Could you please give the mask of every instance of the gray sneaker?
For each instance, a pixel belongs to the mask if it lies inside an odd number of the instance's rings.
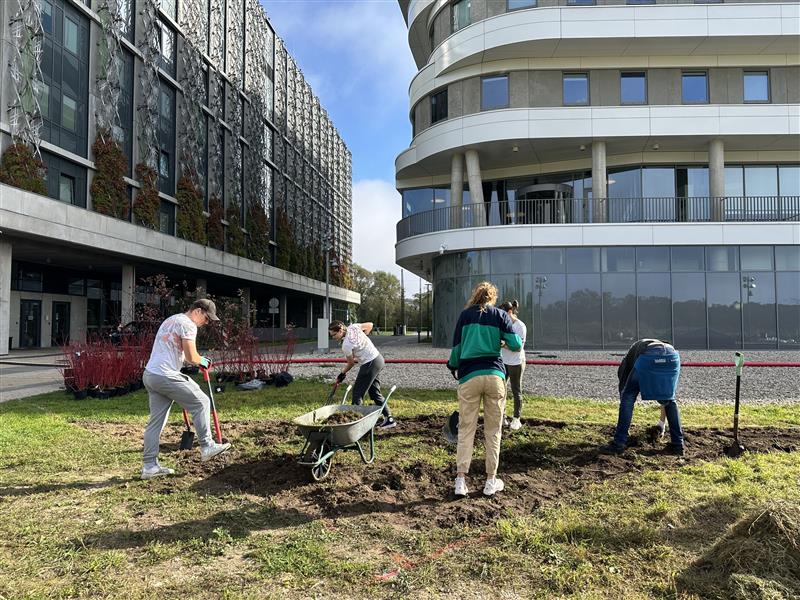
[[[220,444],[215,442],[211,442],[208,446],[201,447],[201,461],[206,462],[212,459],[218,455],[226,451],[231,447],[231,443],[226,443]]]
[[[169,468],[163,467],[159,465],[155,465],[153,466],[147,466],[143,467],[141,474],[141,479],[146,480],[158,477],[172,475],[176,472],[174,470]]]

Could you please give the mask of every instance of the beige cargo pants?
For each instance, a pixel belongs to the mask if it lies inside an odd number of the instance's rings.
[[[479,375],[458,386],[459,412],[459,420],[457,454],[457,473],[468,473],[473,453],[474,439],[481,402],[483,399],[484,417],[485,465],[487,478],[495,477],[498,467],[503,418],[506,400],[506,384],[503,378],[496,375]]]

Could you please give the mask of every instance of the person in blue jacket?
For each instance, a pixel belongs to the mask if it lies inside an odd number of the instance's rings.
[[[676,399],[677,386],[680,372],[680,356],[671,344],[655,339],[642,339],[633,344],[620,365],[618,372],[620,383],[620,402],[618,420],[613,440],[600,448],[601,453],[612,454],[620,454],[624,452],[628,437],[636,398],[640,393],[643,400],[655,400],[664,408],[669,426],[670,441],[664,449],[669,453],[681,456],[684,454],[684,441]]]

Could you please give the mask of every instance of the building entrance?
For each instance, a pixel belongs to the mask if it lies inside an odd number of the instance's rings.
[[[52,306],[51,337],[51,346],[62,346],[69,343],[70,331],[70,302],[65,302],[53,301]]]
[[[41,300],[28,300],[22,299],[20,302],[20,327],[19,348],[32,348],[41,346]]]

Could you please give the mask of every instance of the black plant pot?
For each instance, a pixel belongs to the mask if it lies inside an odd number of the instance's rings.
[[[95,397],[102,400],[108,399],[111,397],[110,392],[109,390],[98,390]]]
[[[89,397],[95,398],[99,397],[98,394],[100,393],[100,389],[96,386],[93,386],[88,388],[87,392]]]
[[[74,393],[74,399],[77,400],[82,400],[86,399],[88,394],[86,389],[82,389],[84,390],[74,390],[73,395]]]

